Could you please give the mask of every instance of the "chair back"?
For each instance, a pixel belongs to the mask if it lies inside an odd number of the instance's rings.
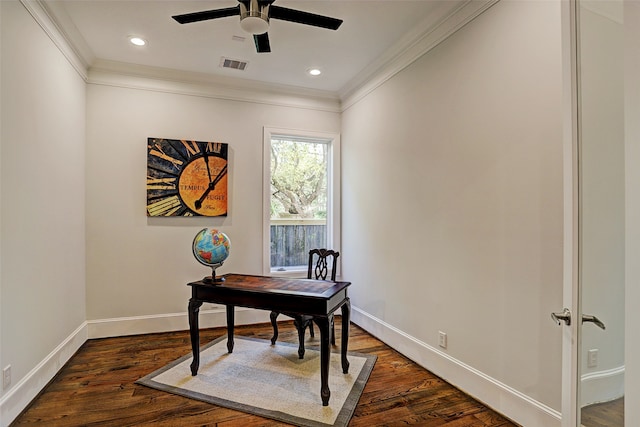
[[[337,270],[337,260],[340,254],[336,251],[325,249],[313,249],[309,251],[309,261],[307,278],[310,279],[314,278],[317,280],[327,280],[327,277],[329,269],[329,263],[328,258],[331,258],[332,262],[330,281],[335,281]]]

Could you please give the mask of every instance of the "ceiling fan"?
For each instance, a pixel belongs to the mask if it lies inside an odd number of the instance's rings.
[[[268,33],[270,19],[277,19],[334,30],[338,29],[343,21],[339,19],[288,8],[272,5],[276,0],[238,0],[238,6],[171,16],[181,24],[191,23],[237,15],[240,15],[240,24],[243,30],[253,34],[256,49],[258,53],[266,53],[271,52]]]

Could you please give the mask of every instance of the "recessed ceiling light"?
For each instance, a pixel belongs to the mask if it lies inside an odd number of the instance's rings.
[[[147,43],[148,42],[144,39],[140,37],[134,36],[130,36],[129,39],[129,41],[133,44],[137,46],[145,46]]]
[[[321,74],[322,73],[320,69],[314,68],[307,70],[309,74],[313,76],[317,76]]]

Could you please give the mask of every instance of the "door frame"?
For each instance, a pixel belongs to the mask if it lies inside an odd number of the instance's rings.
[[[580,323],[577,319],[581,319],[579,268],[579,198],[578,150],[580,126],[579,111],[579,81],[577,0],[561,0],[561,25],[563,92],[563,173],[564,211],[563,260],[563,307],[569,308],[572,314],[571,325],[562,325],[562,378],[561,427],[577,427],[579,419],[579,399]]]

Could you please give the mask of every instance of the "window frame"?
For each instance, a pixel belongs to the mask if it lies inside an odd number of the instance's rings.
[[[263,269],[263,274],[269,276],[300,277],[306,277],[307,269],[306,264],[303,268],[284,271],[272,271],[270,264],[271,253],[270,243],[271,237],[270,233],[271,221],[270,209],[271,205],[271,189],[270,180],[271,168],[271,139],[275,136],[324,141],[328,144],[327,203],[327,247],[336,251],[340,251],[341,233],[341,199],[340,190],[341,186],[340,175],[341,168],[340,161],[340,134],[336,133],[293,129],[270,127],[263,127]],[[340,274],[340,258],[338,258],[337,274]]]

